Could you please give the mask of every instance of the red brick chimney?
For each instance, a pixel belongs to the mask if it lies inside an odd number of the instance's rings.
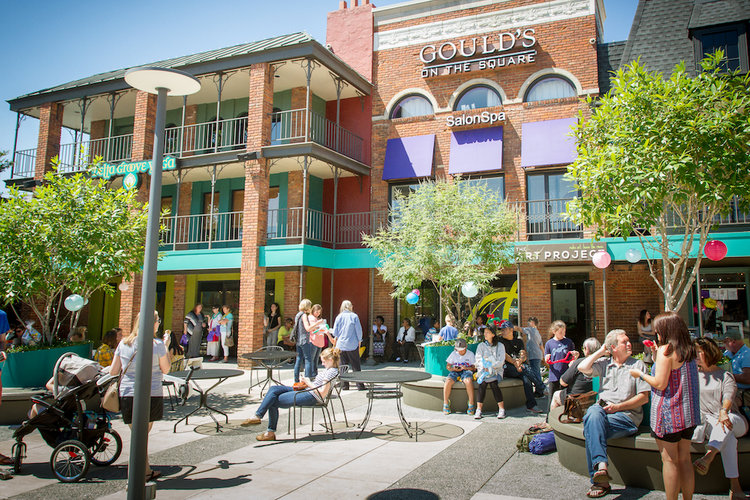
[[[338,11],[330,12],[327,17],[327,27],[326,42],[333,52],[367,79],[372,81],[373,21],[373,5],[367,0],[351,0],[352,5],[349,9],[346,0],[340,0]]]

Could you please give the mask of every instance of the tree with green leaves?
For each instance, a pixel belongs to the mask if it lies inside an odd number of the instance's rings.
[[[618,71],[613,79],[611,92],[594,102],[589,99],[594,114],[587,120],[581,119],[575,131],[579,157],[568,169],[568,177],[576,183],[581,195],[569,204],[568,211],[574,221],[597,229],[596,236],[619,235],[638,238],[648,263],[651,276],[663,293],[665,310],[679,310],[685,303],[700,267],[704,247],[711,229],[722,215],[747,209],[750,190],[750,74],[721,72],[723,55],[719,52],[702,61],[702,71],[695,78],[689,75],[683,63],[678,64],[670,78],[649,71],[637,61]]]
[[[391,223],[372,236],[364,235],[364,242],[380,259],[378,270],[384,280],[394,285],[393,298],[403,297],[424,281],[430,282],[436,289],[443,305],[459,320],[463,320],[460,289],[466,282],[474,282],[479,289],[486,291],[501,269],[516,264],[513,242],[517,227],[517,215],[506,204],[480,182],[466,181],[457,176],[451,180],[443,179],[421,183],[408,197],[398,194],[394,198],[393,204],[398,209],[391,212]]]
[[[0,172],[2,172],[9,168],[12,164],[12,161],[6,159],[8,152],[6,151],[0,151]]]
[[[86,174],[65,175],[49,172],[31,196],[11,186],[9,198],[0,204],[0,284],[0,299],[5,305],[21,302],[33,311],[45,339],[49,343],[57,335],[66,319],[70,320],[71,329],[76,327],[79,313],[74,313],[71,318],[63,306],[65,297],[70,293],[80,294],[86,301],[96,291],[101,290],[110,295],[115,293],[109,282],[118,277],[128,280],[142,268],[147,216],[147,207],[137,201],[133,191],[108,189],[104,180],[91,179]]]

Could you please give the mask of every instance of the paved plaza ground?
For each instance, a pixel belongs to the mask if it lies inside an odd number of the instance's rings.
[[[342,423],[335,440],[324,434],[320,424],[310,434],[310,409],[305,410],[304,425],[298,427],[298,443],[287,432],[287,411],[282,409],[277,437],[282,441],[258,443],[254,435],[264,430],[266,421],[254,428],[243,428],[236,424],[253,414],[259,403],[259,388],[248,395],[249,375],[229,380],[219,387],[208,403],[229,412],[230,424],[218,435],[207,416],[200,416],[172,432],[173,423],[197,405],[198,395],[192,395],[186,406],[170,412],[167,404],[164,420],[156,423],[150,435],[149,449],[152,465],[164,473],[157,483],[159,499],[205,498],[304,499],[333,498],[491,500],[511,498],[564,499],[584,499],[589,480],[562,468],[555,453],[543,456],[516,452],[516,441],[526,428],[542,419],[538,416],[531,416],[522,408],[509,411],[506,420],[497,420],[494,413],[478,421],[469,416],[404,407],[408,421],[417,422],[425,431],[416,442],[405,438],[397,417],[394,401],[376,401],[367,431],[357,440],[355,431],[345,431]],[[115,465],[103,468],[92,466],[86,480],[73,484],[62,484],[53,478],[48,464],[51,450],[36,432],[27,438],[28,455],[21,475],[0,483],[0,498],[27,499],[124,499],[130,435],[128,428],[118,419],[113,424],[124,440],[124,452]],[[365,393],[354,390],[342,393],[349,420],[357,423],[363,418],[366,407]],[[613,499],[664,498],[663,493],[613,485]],[[12,428],[0,427],[0,453],[10,454]],[[283,382],[291,380],[292,370],[286,367],[281,373]],[[402,364],[379,365],[376,369],[404,368]],[[334,400],[338,422],[344,419],[338,402]],[[699,498],[714,499],[720,496],[695,495]],[[318,410],[315,421],[322,420]]]

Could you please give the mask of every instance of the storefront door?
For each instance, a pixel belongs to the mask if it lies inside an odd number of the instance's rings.
[[[551,274],[552,321],[561,320],[565,322],[567,327],[567,337],[574,341],[576,347],[580,349],[584,340],[595,333],[595,326],[593,282],[589,278],[587,273],[579,274]]]

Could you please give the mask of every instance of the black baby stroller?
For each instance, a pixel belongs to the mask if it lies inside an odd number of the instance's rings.
[[[67,352],[58,361],[55,368],[55,397],[51,402],[40,398],[32,398],[32,402],[38,405],[39,413],[22,424],[14,433],[15,442],[12,451],[14,462],[14,473],[19,474],[26,447],[23,438],[37,429],[45,441],[53,450],[50,460],[50,466],[55,476],[62,482],[75,482],[86,476],[90,463],[100,466],[109,466],[119,458],[122,448],[121,436],[112,428],[107,412],[99,406],[99,401],[109,385],[117,381],[117,377],[101,374],[99,365]],[[90,409],[86,407],[86,402],[97,407]]]

